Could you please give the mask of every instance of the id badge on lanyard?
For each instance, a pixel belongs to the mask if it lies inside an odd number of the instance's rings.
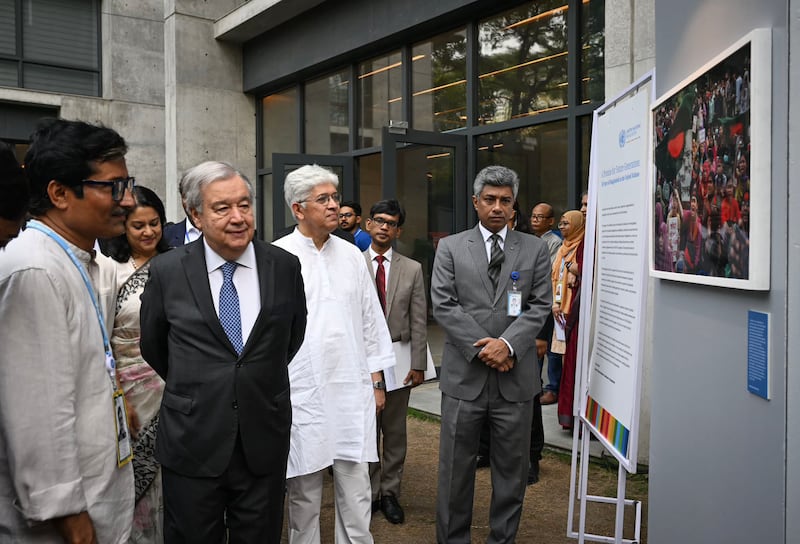
[[[79,272],[83,280],[96,314],[101,332],[105,351],[105,369],[110,380],[113,393],[113,410],[115,421],[117,449],[117,463],[120,468],[130,462],[133,456],[124,394],[116,379],[116,364],[112,352],[105,325],[91,281],[85,268],[64,239],[46,225],[38,221],[32,220],[28,222],[27,227],[41,232],[53,240],[64,250]]]
[[[113,395],[113,411],[115,415],[115,425],[117,449],[117,463],[118,467],[123,467],[132,460],[133,454],[130,431],[128,423],[127,406],[125,400],[124,392],[121,387],[115,387]],[[116,376],[115,361],[112,352],[106,351],[106,366],[110,376]],[[116,378],[114,381],[116,386]]]
[[[507,316],[512,317],[517,317],[521,315],[522,309],[522,293],[519,291],[517,283],[520,277],[519,272],[513,271],[510,276],[512,281],[511,289],[507,291]]]

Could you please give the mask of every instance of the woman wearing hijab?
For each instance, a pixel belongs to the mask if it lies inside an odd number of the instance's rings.
[[[553,314],[556,321],[564,327],[566,343],[562,366],[562,376],[558,397],[558,420],[564,429],[571,430],[573,425],[573,411],[574,389],[577,358],[578,328],[580,300],[580,280],[583,261],[585,222],[583,214],[575,209],[564,213],[558,224],[564,240],[553,264],[552,272],[553,298]]]

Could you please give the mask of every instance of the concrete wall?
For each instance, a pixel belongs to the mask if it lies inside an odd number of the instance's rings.
[[[791,189],[798,190],[798,180],[788,180],[788,33],[786,0],[728,0],[659,0],[655,3],[657,95],[663,94],[750,30],[761,27],[773,28],[771,224],[771,289],[767,292],[749,292],[692,285],[660,280],[654,283],[651,446],[650,450],[649,541],[654,544],[723,542],[727,544],[796,542],[797,531],[786,533],[787,519],[796,526],[797,491],[793,489],[794,510],[787,510],[786,423],[794,422],[792,434],[797,445],[797,415],[787,420],[787,374],[793,378],[792,388],[797,391],[797,348],[789,352],[788,332],[797,333],[796,308],[792,328],[787,319],[788,302],[798,300],[797,294],[790,296],[787,274],[788,254],[797,265],[797,246],[790,248],[787,200]],[[749,308],[770,313],[772,399],[767,401],[746,392],[746,321]]]
[[[253,180],[255,173],[255,106],[253,98],[242,93],[242,61],[240,45],[216,42],[213,31],[213,22],[241,4],[244,0],[219,0],[212,2],[201,0],[166,0],[164,4],[165,102],[167,215],[176,220],[183,217],[177,188],[181,172],[205,160],[223,160],[233,163]]]
[[[163,17],[162,0],[140,0],[136,2],[110,0],[102,4],[101,12],[103,97],[90,97],[14,89],[0,88],[0,100],[25,104],[55,106],[60,108],[60,117],[104,124],[115,129],[126,139],[130,147],[127,161],[129,170],[139,183],[154,189],[161,197],[165,196],[164,107]]]
[[[612,98],[655,66],[655,25],[654,16],[655,0],[606,0],[605,67],[605,96]]]

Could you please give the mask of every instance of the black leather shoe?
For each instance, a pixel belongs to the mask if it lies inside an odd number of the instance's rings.
[[[381,510],[381,499],[377,499],[372,501],[371,507],[371,511],[373,514]]]
[[[489,457],[490,456],[480,455],[481,454],[477,455],[476,464],[476,468],[483,468],[488,467],[490,466]]]
[[[380,503],[380,507],[386,518],[391,524],[400,524],[404,522],[404,513],[396,498],[391,495],[386,495],[381,498]]]
[[[527,480],[527,485],[533,485],[539,481],[539,465],[538,460],[530,464]]]

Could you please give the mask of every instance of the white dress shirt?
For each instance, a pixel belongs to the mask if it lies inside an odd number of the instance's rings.
[[[246,345],[249,336],[260,312],[260,289],[254,249],[252,241],[241,256],[235,261],[238,265],[234,271],[233,280],[239,300],[241,320],[243,345]],[[210,287],[215,311],[219,316],[219,297],[224,278],[221,266],[227,262],[209,247],[207,242],[204,238],[205,256]]]
[[[383,255],[384,259],[383,265],[385,272],[385,287],[388,293],[389,275],[393,253],[393,249],[389,248]],[[370,255],[371,261],[375,264],[371,270],[373,279],[374,281],[376,278],[378,264],[376,257],[381,254],[375,252],[371,245],[368,250]]]
[[[479,228],[483,239],[485,243],[485,249],[487,256],[487,265],[491,260],[491,254],[492,242],[491,237],[494,233],[485,228],[480,222],[479,224]],[[502,230],[496,233],[501,237],[499,243],[501,250],[504,250],[505,241],[508,229],[505,225]]]
[[[485,244],[485,249],[487,256],[487,267],[489,262],[491,262],[492,240],[491,238],[494,233],[485,228],[480,222],[479,224],[479,229],[484,240]],[[505,226],[497,233],[500,237],[499,243],[501,250],[504,250],[506,236],[509,227]],[[509,354],[513,357],[514,353],[513,346],[503,337],[499,337],[507,346],[509,350]]]
[[[187,244],[192,242],[198,239],[203,233],[198,229],[191,223],[187,217],[184,221],[185,223],[185,238],[184,243]]]

